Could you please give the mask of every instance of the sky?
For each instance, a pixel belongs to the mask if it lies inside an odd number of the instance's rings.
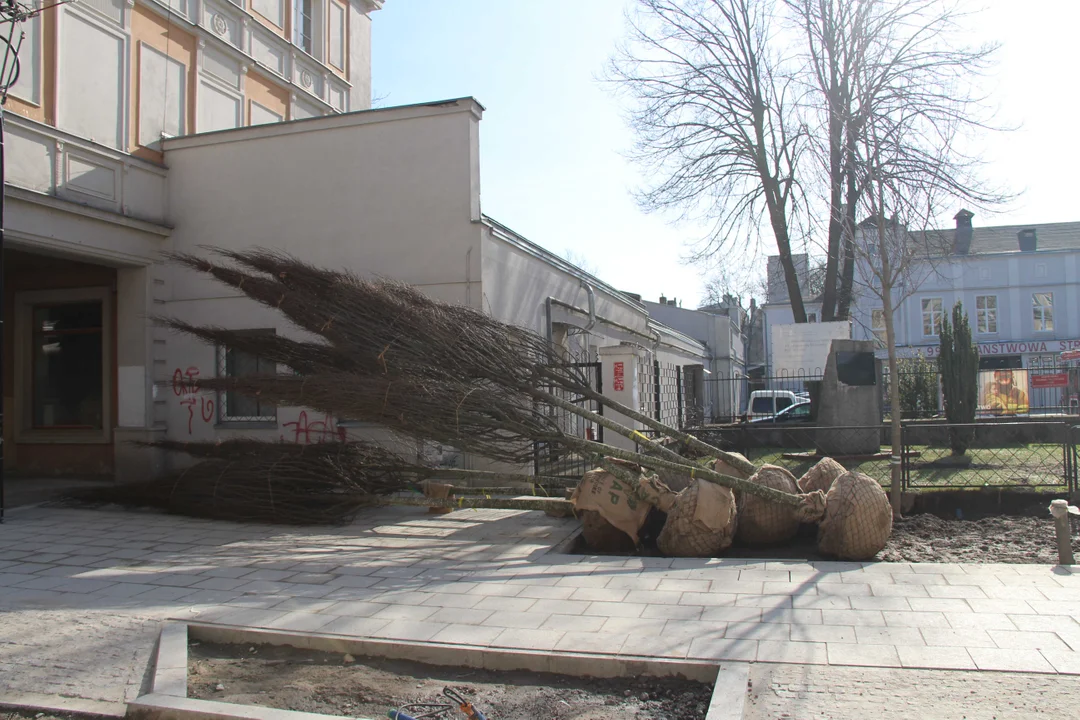
[[[654,300],[662,294],[695,308],[703,294],[705,281],[716,273],[683,262],[688,250],[705,232],[701,226],[641,211],[632,194],[643,180],[642,169],[627,158],[635,139],[625,120],[625,102],[603,78],[605,65],[626,31],[624,14],[635,0],[579,0],[570,4],[533,0],[386,0],[384,7],[373,14],[373,94],[379,108],[473,95],[486,109],[481,125],[481,187],[483,212],[554,253],[567,254],[610,285]],[[1076,197],[1080,150],[1074,130],[1080,111],[1080,94],[1076,93],[1075,27],[1080,27],[1080,3],[1075,0],[986,0],[968,23],[972,38],[1002,44],[987,84],[996,124],[1014,129],[984,137],[984,178],[1019,195],[994,215],[975,216],[975,226],[1080,221]],[[734,275],[764,266],[768,245],[759,250],[723,256],[716,261]]]

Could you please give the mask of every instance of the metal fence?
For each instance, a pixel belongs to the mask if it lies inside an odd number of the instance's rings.
[[[559,443],[535,442],[534,447],[534,472],[538,475],[571,477],[580,478],[591,466],[577,453]],[[551,406],[545,406],[545,411],[551,414],[564,433],[571,436],[604,442],[604,428],[569,411]],[[598,402],[550,385],[546,390],[556,396],[600,415],[604,414],[603,405]],[[602,364],[598,362],[574,363],[590,381],[591,389],[603,393],[602,374]]]
[[[928,421],[917,421],[903,424],[901,474],[905,490],[996,488],[1051,490],[1073,493],[1080,490],[1078,445],[1080,441],[1080,426],[1067,422],[998,422],[957,425]],[[754,463],[784,466],[798,478],[824,456],[832,456],[848,469],[860,471],[888,487],[891,483],[891,428],[887,425],[864,427],[816,427],[743,423],[734,425],[706,427],[693,431],[708,443],[743,454]],[[954,433],[968,443],[962,456],[953,454]]]
[[[1080,367],[1040,367],[1030,368],[979,370],[978,418],[1009,417],[1025,418],[1051,415],[1080,416]],[[756,391],[781,391],[785,397],[788,393],[808,400],[811,384],[823,380],[823,372],[811,371],[754,378],[744,376],[707,378],[705,394],[710,401],[709,422],[716,424],[736,422],[770,413],[755,412],[751,405],[752,393]],[[915,371],[901,368],[899,372],[901,395],[901,417],[905,419],[942,417],[944,411],[939,374],[936,369]],[[887,368],[883,368],[879,384],[883,422],[891,416],[890,379]]]

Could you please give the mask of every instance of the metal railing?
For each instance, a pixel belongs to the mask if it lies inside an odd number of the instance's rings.
[[[990,422],[959,425],[933,421],[913,421],[902,425],[902,477],[905,490],[996,488],[1050,490],[1072,493],[1080,491],[1080,452],[1080,426],[1070,422]],[[891,483],[891,427],[885,424],[866,427],[829,427],[770,424],[742,423],[724,426],[708,426],[691,431],[705,441],[725,450],[740,452],[757,465],[770,464],[784,467],[798,478],[823,457],[832,457],[850,470],[860,471],[888,487]],[[965,442],[965,452],[960,456],[953,452],[954,439]]]
[[[978,417],[1037,418],[1049,415],[1080,416],[1080,367],[1040,367],[1031,368],[979,370]],[[754,391],[782,391],[806,398],[813,383],[823,380],[823,374],[819,370],[753,378],[745,376],[729,377],[710,377],[705,379],[705,400],[709,409],[706,420],[715,424],[731,423],[772,414],[751,407],[751,398]],[[901,367],[899,371],[901,394],[901,416],[904,420],[939,417],[945,414],[939,374],[936,369],[914,371]],[[878,387],[880,392],[883,422],[891,417],[890,380],[887,368],[883,368]]]
[[[592,467],[580,455],[559,443],[535,442],[534,447],[534,472],[538,475],[579,478]],[[575,437],[604,442],[604,428],[569,411],[551,406],[546,406],[546,410],[566,434]],[[601,403],[550,385],[546,390],[561,398],[600,415],[605,413]],[[598,362],[574,363],[573,366],[581,369],[583,375],[587,377],[593,390],[603,393],[602,364]]]

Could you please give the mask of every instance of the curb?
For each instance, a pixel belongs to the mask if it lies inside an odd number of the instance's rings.
[[[124,718],[127,708],[126,704],[112,702],[34,693],[26,693],[8,694],[0,694],[0,709],[12,711],[25,711],[69,714],[92,718]]]
[[[436,665],[506,671],[513,670],[593,677],[681,676],[691,680],[715,683],[706,720],[740,720],[743,714],[749,665],[742,663],[657,659],[594,654],[482,648],[461,645],[354,638],[314,633],[279,631],[224,625],[199,625],[174,622],[162,628],[152,662],[151,691],[128,704],[129,717],[145,720],[342,720],[334,716],[187,698],[188,638],[210,642],[282,645],[299,648],[409,661]]]

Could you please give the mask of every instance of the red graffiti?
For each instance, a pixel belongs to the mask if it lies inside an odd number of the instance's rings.
[[[214,417],[214,400],[210,397],[198,395],[197,379],[200,373],[198,367],[188,367],[185,371],[178,368],[174,371],[172,382],[173,391],[176,396],[181,397],[180,405],[187,407],[189,415],[188,424],[188,434],[192,435],[196,406],[199,406],[199,415],[203,422],[210,422]]]
[[[322,420],[310,422],[306,411],[301,411],[296,421],[283,423],[283,427],[294,435],[291,441],[298,444],[319,444],[329,442],[345,442],[347,435],[346,428],[337,426],[333,418],[327,413]],[[282,442],[286,442],[286,438],[283,434],[281,438]]]

